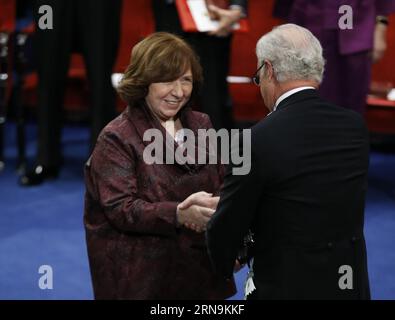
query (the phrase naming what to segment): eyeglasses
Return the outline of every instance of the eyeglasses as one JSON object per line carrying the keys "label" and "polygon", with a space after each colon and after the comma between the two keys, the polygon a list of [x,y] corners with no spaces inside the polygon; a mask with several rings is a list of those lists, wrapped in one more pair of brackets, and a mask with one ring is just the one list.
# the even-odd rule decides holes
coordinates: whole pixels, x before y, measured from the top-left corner
{"label": "eyeglasses", "polygon": [[262,64],[257,70],[252,78],[252,82],[256,85],[259,86],[260,84],[260,74],[259,74],[261,69],[264,67],[265,63],[265,60]]}

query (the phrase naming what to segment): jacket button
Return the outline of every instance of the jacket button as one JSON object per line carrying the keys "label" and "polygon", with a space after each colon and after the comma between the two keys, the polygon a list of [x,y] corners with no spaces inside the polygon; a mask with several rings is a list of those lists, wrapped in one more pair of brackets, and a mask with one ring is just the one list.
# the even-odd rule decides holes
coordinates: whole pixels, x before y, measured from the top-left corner
{"label": "jacket button", "polygon": [[332,242],[328,242],[330,243],[327,243],[327,248],[330,249],[333,247],[333,243]]}
{"label": "jacket button", "polygon": [[357,239],[354,235],[351,239],[351,242],[354,243],[358,240]]}

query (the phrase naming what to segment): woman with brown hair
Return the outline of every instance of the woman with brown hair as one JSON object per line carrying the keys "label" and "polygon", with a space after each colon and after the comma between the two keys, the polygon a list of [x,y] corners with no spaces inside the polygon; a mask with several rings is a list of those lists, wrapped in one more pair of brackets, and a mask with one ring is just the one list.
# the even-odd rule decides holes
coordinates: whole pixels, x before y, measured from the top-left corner
{"label": "woman with brown hair", "polygon": [[[199,129],[208,129],[212,127],[207,115],[193,111],[189,107],[202,81],[202,71],[197,57],[193,51],[182,39],[167,33],[155,33],[137,44],[132,50],[131,61],[118,88],[119,95],[129,104],[124,112],[104,128],[85,169],[86,193],[84,222],[86,231],[87,245],[95,299],[223,299],[235,293],[234,280],[227,281],[217,276],[212,270],[205,245],[204,232],[206,224],[213,212],[218,201],[212,194],[217,194],[222,181],[222,165],[181,163],[165,164],[150,164],[144,161],[144,150],[150,142],[143,138],[148,129],[157,129],[168,140],[179,146],[184,142],[177,140],[177,132],[187,128],[196,136]],[[186,199],[193,204],[187,208],[179,205]],[[174,152],[165,142],[165,152]]]}

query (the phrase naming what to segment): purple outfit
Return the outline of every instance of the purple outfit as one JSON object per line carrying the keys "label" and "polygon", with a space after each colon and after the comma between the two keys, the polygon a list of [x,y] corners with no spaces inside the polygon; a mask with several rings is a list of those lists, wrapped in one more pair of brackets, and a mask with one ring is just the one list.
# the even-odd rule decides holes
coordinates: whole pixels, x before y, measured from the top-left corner
{"label": "purple outfit", "polygon": [[[380,15],[387,15],[395,10],[395,0],[389,0],[277,0],[275,4],[274,15],[288,21],[308,28],[320,41],[324,50],[324,57],[326,61],[326,66],[323,83],[321,84],[320,91],[321,96],[341,106],[363,113],[366,105],[366,96],[368,92],[371,78],[371,51],[373,47],[373,40],[375,25],[375,16]],[[344,13],[339,13],[339,8],[343,5],[350,5],[353,10],[353,29],[340,30],[338,23]]]}
{"label": "purple outfit", "polygon": [[[184,165],[148,164],[143,160],[143,153],[146,146],[152,142],[143,141],[144,132],[148,129],[157,128],[166,136],[166,131],[144,106],[126,108],[123,113],[104,128],[85,169],[86,195],[84,221],[89,259],[95,299],[223,299],[235,293],[234,281],[221,279],[213,272],[206,249],[204,233],[197,233],[183,227],[176,226],[176,205],[193,193],[201,191],[217,194],[221,185],[223,176],[223,169],[221,165],[209,164]],[[180,111],[180,119],[184,127],[190,129],[197,135],[197,129],[207,129],[212,127],[207,115],[187,109]]]}

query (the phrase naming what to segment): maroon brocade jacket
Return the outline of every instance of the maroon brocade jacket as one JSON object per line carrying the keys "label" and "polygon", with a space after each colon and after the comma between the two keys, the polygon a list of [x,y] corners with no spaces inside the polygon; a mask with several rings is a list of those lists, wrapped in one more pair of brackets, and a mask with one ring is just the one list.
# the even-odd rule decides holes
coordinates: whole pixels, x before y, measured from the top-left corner
{"label": "maroon brocade jacket", "polygon": [[[191,194],[200,191],[217,194],[223,178],[222,166],[212,165],[146,164],[143,160],[144,147],[152,142],[143,142],[144,131],[151,128],[157,128],[166,136],[166,130],[152,116],[147,108],[143,107],[129,107],[119,116],[105,127],[85,168],[86,189],[84,222],[89,260],[95,299],[223,299],[235,293],[234,281],[226,281],[214,274],[206,250],[204,233],[198,234],[183,227],[178,228],[176,224],[176,205]],[[183,126],[192,130],[196,135],[198,129],[212,128],[208,115],[184,109],[180,115]]]}

